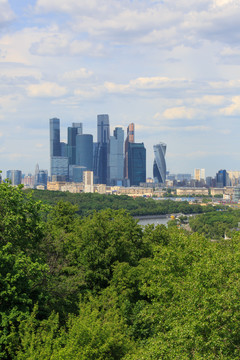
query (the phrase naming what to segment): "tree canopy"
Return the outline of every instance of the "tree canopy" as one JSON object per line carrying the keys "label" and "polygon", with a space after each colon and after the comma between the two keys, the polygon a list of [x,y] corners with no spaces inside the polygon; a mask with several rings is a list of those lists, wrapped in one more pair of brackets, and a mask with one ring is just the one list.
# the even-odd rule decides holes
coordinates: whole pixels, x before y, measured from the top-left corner
{"label": "tree canopy", "polygon": [[240,302],[239,298],[240,280],[240,237],[237,231],[232,234],[231,239],[212,242],[201,233],[189,233],[175,227],[167,228],[162,225],[141,227],[135,219],[123,209],[119,210],[108,209],[92,212],[89,216],[79,217],[77,204],[61,201],[53,206],[45,205],[18,187],[12,187],[8,184],[0,184],[0,191],[0,359],[76,359],[97,360],[122,359],[127,360],[150,359],[222,359],[232,360],[240,358]]}

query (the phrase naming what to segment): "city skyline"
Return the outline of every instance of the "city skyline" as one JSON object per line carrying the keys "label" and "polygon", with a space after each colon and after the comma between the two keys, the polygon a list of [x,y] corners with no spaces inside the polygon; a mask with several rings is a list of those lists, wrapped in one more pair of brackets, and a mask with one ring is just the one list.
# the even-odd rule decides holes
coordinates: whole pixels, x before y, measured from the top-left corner
{"label": "city skyline", "polygon": [[60,119],[56,118],[49,119],[50,160],[50,181],[59,181],[82,182],[84,171],[93,171],[94,180],[94,184],[104,184],[110,186],[138,186],[142,183],[146,183],[146,150],[143,143],[135,143],[134,123],[132,123],[128,126],[126,139],[124,143],[124,131],[122,127],[116,127],[111,136],[109,131],[110,123],[108,114],[97,114],[97,142],[93,141],[93,135],[83,133],[83,123],[73,123],[72,126],[67,128],[68,136],[68,142],[61,141]]}
{"label": "city skyline", "polygon": [[214,176],[219,169],[240,170],[239,159],[238,135],[240,131],[240,98],[239,94],[240,76],[240,50],[239,29],[240,3],[234,0],[201,0],[197,2],[181,0],[175,3],[170,2],[141,0],[106,1],[100,8],[96,0],[87,1],[67,0],[50,1],[42,0],[0,0],[0,61],[1,65],[0,102],[0,167],[4,175],[8,169],[21,169],[24,173],[33,172],[37,162],[42,169],[50,169],[49,162],[48,119],[56,117],[61,119],[62,140],[67,141],[66,127],[72,123],[84,123],[84,133],[92,134],[97,139],[96,114],[108,114],[111,120],[110,133],[120,125],[126,131],[128,124],[135,123],[137,136],[135,143],[143,141],[147,151],[147,177],[152,176],[152,166],[154,158],[153,145],[163,141],[169,147],[166,156],[167,169],[172,173],[193,173],[194,168],[206,168],[206,176]]}

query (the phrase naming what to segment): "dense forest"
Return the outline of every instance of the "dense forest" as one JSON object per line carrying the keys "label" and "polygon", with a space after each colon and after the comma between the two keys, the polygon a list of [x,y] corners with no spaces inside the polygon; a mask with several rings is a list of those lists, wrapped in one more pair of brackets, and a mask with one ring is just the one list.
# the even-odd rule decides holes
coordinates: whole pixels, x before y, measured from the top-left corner
{"label": "dense forest", "polygon": [[231,237],[235,232],[240,230],[238,225],[240,224],[240,210],[234,210],[229,207],[227,211],[218,211],[210,213],[204,214],[198,215],[200,216],[190,218],[189,223],[193,231],[202,234],[208,238],[213,239],[221,239],[225,237]]}
{"label": "dense forest", "polygon": [[221,359],[232,360],[240,358],[240,237],[237,232],[228,241],[213,242],[198,233],[189,233],[174,227],[168,229],[162,225],[141,227],[135,219],[124,210],[105,209],[83,217],[79,215],[79,204],[60,201],[53,206],[34,199],[32,195],[7,184],[0,184],[0,191],[0,359],[58,360],[63,359],[102,360],[121,359],[128,360],[151,359],[155,360],[164,359]]}
{"label": "dense forest", "polygon": [[107,195],[95,193],[81,193],[75,194],[67,192],[34,190],[32,193],[33,198],[37,200],[41,200],[42,202],[50,205],[54,205],[61,201],[67,201],[78,207],[77,211],[79,215],[84,216],[91,214],[92,212],[110,208],[114,210],[125,209],[133,216],[148,215],[156,215],[176,213],[190,214],[214,211],[218,208],[224,208],[224,205],[219,205],[215,208],[210,204],[204,207],[203,207],[198,204],[190,204],[186,201],[179,201],[165,200],[161,201],[150,198],[138,197],[134,198],[126,195]]}

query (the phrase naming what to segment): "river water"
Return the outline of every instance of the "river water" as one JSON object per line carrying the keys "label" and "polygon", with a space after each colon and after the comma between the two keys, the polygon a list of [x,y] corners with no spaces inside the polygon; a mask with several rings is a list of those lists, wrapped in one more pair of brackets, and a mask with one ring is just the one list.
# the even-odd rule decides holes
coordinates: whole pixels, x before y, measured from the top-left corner
{"label": "river water", "polygon": [[150,224],[158,225],[159,224],[167,225],[168,221],[170,220],[170,216],[167,216],[163,215],[165,216],[152,217],[148,216],[136,217],[137,220],[138,218],[138,222],[139,224],[144,226]]}

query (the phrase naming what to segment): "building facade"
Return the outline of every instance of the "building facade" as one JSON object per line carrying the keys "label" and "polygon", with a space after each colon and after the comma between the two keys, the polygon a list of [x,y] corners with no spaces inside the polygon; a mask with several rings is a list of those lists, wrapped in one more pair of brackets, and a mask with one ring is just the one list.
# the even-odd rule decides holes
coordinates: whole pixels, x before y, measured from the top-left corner
{"label": "building facade", "polygon": [[61,156],[60,134],[60,120],[57,118],[54,118],[50,119],[50,157],[57,156]]}
{"label": "building facade", "polygon": [[107,160],[108,153],[109,131],[109,116],[106,114],[99,114],[101,115],[97,115],[97,139],[98,147],[95,146],[94,157],[95,155],[94,163],[97,162],[94,167],[95,171],[95,179],[96,177],[98,183],[102,184],[106,184],[107,182],[107,165],[108,167]]}
{"label": "building facade", "polygon": [[107,160],[108,164],[107,171],[107,184],[112,186],[117,185],[122,185],[123,181],[124,173],[123,175],[124,167],[124,155],[123,150],[124,136],[124,132],[122,128],[118,127],[114,129],[113,136],[110,136],[110,138],[108,144],[108,153]]}
{"label": "building facade", "polygon": [[126,180],[129,179],[128,168],[128,153],[129,143],[134,143],[135,141],[135,136],[134,123],[130,123],[127,129],[127,134],[125,142],[125,149],[124,166],[124,177]]}
{"label": "building facade", "polygon": [[8,170],[6,174],[7,179],[9,179],[12,185],[15,186],[21,184],[22,180],[22,172],[19,170]]}
{"label": "building facade", "polygon": [[87,171],[92,171],[93,169],[93,136],[90,134],[78,134],[76,137],[76,165],[80,166],[85,167]]}
{"label": "building facade", "polygon": [[164,143],[160,143],[158,144],[153,146],[154,152],[153,174],[154,181],[157,183],[161,183],[164,184],[166,179],[166,163],[165,159],[166,149],[166,144]]}
{"label": "building facade", "polygon": [[143,143],[130,143],[129,141],[128,146],[128,162],[127,160],[128,166],[128,178],[130,182],[130,186],[134,186],[132,185],[138,186],[142,182],[146,182],[146,150]]}
{"label": "building facade", "polygon": [[194,179],[198,181],[205,180],[205,169],[194,169]]}
{"label": "building facade", "polygon": [[83,124],[81,123],[72,123],[72,127],[68,127],[68,151],[69,165],[76,165],[76,139],[77,135],[82,135],[83,131]]}
{"label": "building facade", "polygon": [[53,176],[55,179],[55,181],[58,181],[58,179],[62,179],[59,181],[68,181],[69,174],[68,163],[68,157],[57,156],[53,156],[52,158],[51,156],[51,165],[50,163],[51,171],[51,177],[53,182]]}
{"label": "building facade", "polygon": [[219,187],[224,187],[229,185],[229,181],[228,174],[226,170],[219,170],[217,174],[216,175],[216,186]]}

